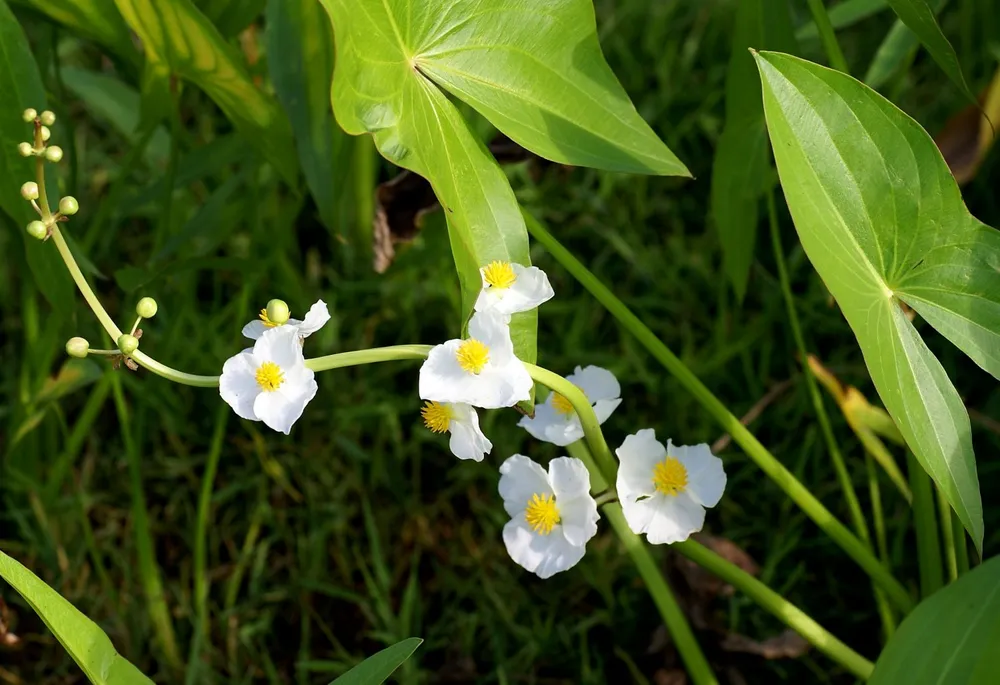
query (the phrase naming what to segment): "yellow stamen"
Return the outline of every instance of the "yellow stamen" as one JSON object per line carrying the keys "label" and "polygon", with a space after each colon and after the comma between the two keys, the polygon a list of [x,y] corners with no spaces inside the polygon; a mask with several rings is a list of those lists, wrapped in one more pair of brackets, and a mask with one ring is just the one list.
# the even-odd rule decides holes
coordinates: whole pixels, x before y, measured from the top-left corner
{"label": "yellow stamen", "polygon": [[507,288],[514,284],[516,280],[516,275],[510,263],[503,261],[493,261],[483,268],[483,275],[486,282],[490,287],[503,289]]}
{"label": "yellow stamen", "polygon": [[270,320],[267,314],[266,308],[262,308],[260,311],[259,316],[260,319],[266,327],[275,327],[282,324],[275,323]]}
{"label": "yellow stamen", "polygon": [[461,343],[456,353],[456,359],[463,370],[473,374],[479,374],[483,369],[489,360],[489,348],[483,343],[475,339],[468,339]]}
{"label": "yellow stamen", "polygon": [[572,405],[566,397],[558,393],[553,392],[551,404],[557,411],[565,416],[569,416],[574,413],[574,409]]}
{"label": "yellow stamen", "polygon": [[536,492],[528,502],[525,512],[526,521],[537,534],[546,535],[551,533],[555,525],[559,524],[561,519],[555,500],[554,495],[549,494],[541,495]]}
{"label": "yellow stamen", "polygon": [[258,366],[255,376],[256,381],[262,390],[266,392],[272,392],[278,389],[284,383],[284,377],[281,369],[275,362],[267,361]]}
{"label": "yellow stamen", "polygon": [[453,414],[450,406],[436,402],[426,402],[421,411],[422,416],[426,427],[436,433],[442,433],[448,430],[450,423],[453,418]]}
{"label": "yellow stamen", "polygon": [[688,484],[686,467],[677,459],[669,456],[655,465],[653,473],[653,483],[657,491],[674,497],[686,490]]}

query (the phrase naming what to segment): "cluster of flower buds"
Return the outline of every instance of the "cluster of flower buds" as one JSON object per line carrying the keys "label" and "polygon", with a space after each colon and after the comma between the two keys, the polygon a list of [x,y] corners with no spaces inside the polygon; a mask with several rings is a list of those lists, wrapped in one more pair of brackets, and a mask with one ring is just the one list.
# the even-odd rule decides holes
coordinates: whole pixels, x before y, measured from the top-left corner
{"label": "cluster of flower buds", "polygon": [[57,211],[52,213],[47,203],[44,186],[44,175],[41,164],[45,161],[56,163],[62,159],[64,153],[60,147],[48,144],[51,134],[50,127],[54,125],[56,119],[53,112],[46,110],[40,114],[32,107],[23,112],[23,121],[34,125],[33,143],[23,142],[18,145],[19,153],[24,157],[37,157],[39,182],[43,185],[32,181],[26,182],[21,186],[21,194],[24,199],[30,202],[40,218],[29,223],[26,228],[29,235],[40,240],[46,240],[50,237],[57,222],[63,222],[79,211],[79,205],[76,199],[70,196],[63,197],[59,202]]}
{"label": "cluster of flower buds", "polygon": [[156,301],[150,297],[142,297],[136,305],[137,318],[129,333],[122,333],[116,341],[117,349],[112,350],[96,349],[91,349],[88,341],[81,337],[72,337],[66,344],[66,351],[69,356],[76,358],[85,358],[92,354],[110,357],[116,370],[122,362],[132,371],[138,370],[138,366],[132,358],[139,346],[139,340],[144,332],[138,327],[142,320],[152,318],[157,312],[158,307]]}

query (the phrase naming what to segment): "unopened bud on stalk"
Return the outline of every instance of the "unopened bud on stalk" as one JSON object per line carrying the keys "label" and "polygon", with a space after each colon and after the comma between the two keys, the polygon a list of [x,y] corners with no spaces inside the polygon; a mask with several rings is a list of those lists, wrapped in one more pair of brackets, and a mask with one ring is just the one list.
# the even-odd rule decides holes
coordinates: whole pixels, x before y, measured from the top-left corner
{"label": "unopened bud on stalk", "polygon": [[29,108],[24,111],[22,116],[24,123],[30,123],[34,121],[37,116],[37,112],[34,108]]}
{"label": "unopened bud on stalk", "polygon": [[142,297],[137,304],[136,309],[137,315],[145,319],[149,319],[155,316],[158,307],[156,301],[150,297]]}
{"label": "unopened bud on stalk", "polygon": [[138,340],[135,336],[125,333],[120,336],[117,341],[117,345],[122,354],[127,356],[135,352],[139,345]]}
{"label": "unopened bud on stalk", "polygon": [[21,187],[21,194],[24,199],[30,201],[38,199],[39,195],[39,190],[37,184],[34,182],[26,182]]}
{"label": "unopened bud on stalk", "polygon": [[47,141],[51,138],[51,133],[50,129],[46,126],[42,126],[40,131],[42,142]]}
{"label": "unopened bud on stalk", "polygon": [[76,214],[80,208],[77,201],[73,196],[64,196],[59,203],[59,212],[64,215],[69,216]]}
{"label": "unopened bud on stalk", "polygon": [[33,237],[40,240],[47,237],[48,230],[43,222],[36,220],[29,223],[26,228],[27,232]]}
{"label": "unopened bud on stalk", "polygon": [[40,121],[43,125],[48,126],[54,125],[56,118],[55,114],[51,111],[45,109],[39,116]]}
{"label": "unopened bud on stalk", "polygon": [[60,162],[63,156],[63,151],[60,147],[56,146],[51,146],[46,149],[44,154],[46,159],[51,162]]}
{"label": "unopened bud on stalk", "polygon": [[89,350],[89,342],[85,339],[81,337],[74,337],[66,342],[66,351],[69,356],[76,358],[84,358],[88,356]]}
{"label": "unopened bud on stalk", "polygon": [[265,312],[269,322],[277,325],[281,325],[287,322],[290,316],[289,308],[283,300],[277,299],[272,299],[267,303]]}
{"label": "unopened bud on stalk", "polygon": [[34,150],[32,145],[26,142],[21,142],[23,143],[19,143],[18,148],[19,154],[24,157],[29,157],[34,154]]}

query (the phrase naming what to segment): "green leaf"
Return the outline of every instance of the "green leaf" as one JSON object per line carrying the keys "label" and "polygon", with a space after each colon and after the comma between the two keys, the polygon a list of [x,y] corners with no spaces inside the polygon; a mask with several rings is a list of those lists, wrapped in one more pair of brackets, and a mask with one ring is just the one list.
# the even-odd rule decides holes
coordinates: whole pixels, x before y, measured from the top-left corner
{"label": "green leaf", "polygon": [[140,58],[132,42],[128,28],[117,9],[113,0],[14,0],[14,4],[26,6],[44,14],[53,20],[66,26],[76,34],[85,36],[96,41],[131,63],[138,63]]}
{"label": "green leaf", "polygon": [[413,654],[423,641],[419,638],[408,638],[373,655],[333,681],[330,685],[379,685]]}
{"label": "green leaf", "polygon": [[744,298],[754,251],[760,197],[771,185],[770,161],[761,98],[760,84],[749,48],[795,51],[795,42],[787,0],[745,0],[738,5],[735,30],[726,81],[726,115],[725,126],[717,146],[712,171],[710,207],[723,251],[723,267],[740,301]]}
{"label": "green leaf", "polygon": [[96,685],[152,685],[152,681],[129,662],[118,654],[107,635],[92,621],[80,612],[70,603],[14,559],[0,551],[0,574],[25,600],[40,617],[84,672],[90,681]]}
{"label": "green leaf", "polygon": [[[832,26],[835,30],[846,28],[880,12],[888,7],[888,0],[845,0],[827,8],[828,15]],[[815,22],[810,21],[796,30],[796,39],[803,42],[811,40],[819,40],[820,36]]]}
{"label": "green leaf", "polygon": [[[470,131],[468,125],[443,91],[410,64],[408,55],[418,53],[423,38],[420,31],[433,16],[423,16],[417,26],[400,25],[405,12],[393,12],[379,0],[367,0],[349,5],[342,0],[322,0],[331,18],[337,38],[336,68],[332,92],[333,107],[339,124],[351,135],[371,133],[381,154],[390,161],[428,179],[443,208],[461,286],[464,316],[467,320],[482,285],[479,268],[494,260],[530,264],[527,233],[516,199],[505,175],[483,144]],[[536,361],[537,313],[533,311],[515,315],[510,325],[516,355],[528,364]]]}
{"label": "green leaf", "polygon": [[297,176],[297,167],[292,150],[293,142],[290,126],[276,102],[253,84],[238,54],[228,45],[215,27],[189,0],[115,0],[121,14],[143,42],[147,59],[156,64],[169,65],[170,69],[205,91],[222,110],[240,133],[255,146],[287,182],[295,184]]}
{"label": "green leaf", "polygon": [[919,46],[917,38],[913,32],[904,24],[900,21],[896,20],[877,49],[862,80],[872,88],[878,89],[885,85],[904,65],[909,63]]}
{"label": "green leaf", "polygon": [[995,685],[1000,667],[1000,557],[994,557],[925,600],[905,619],[883,650],[868,685]]}
{"label": "green leaf", "polygon": [[[262,11],[264,11],[267,0],[210,0],[199,3],[204,13],[224,37],[234,37],[255,21]],[[283,46],[289,49],[293,46]],[[269,57],[274,54],[269,52]]]}
{"label": "green leaf", "polygon": [[969,88],[964,77],[958,57],[954,49],[943,33],[936,19],[934,10],[927,0],[888,0],[890,6],[899,18],[917,37],[948,77],[971,102],[978,102]]}
{"label": "green leaf", "polygon": [[400,1],[360,3],[395,8],[380,29],[398,28],[403,49],[398,55],[412,69],[424,75],[477,110],[506,135],[534,153],[558,162],[633,173],[690,176],[689,172],[641,118],[603,57],[597,35],[595,15],[591,0],[556,0],[540,3],[506,0],[485,4],[477,0],[462,0],[438,5]]}
{"label": "green leaf", "polygon": [[[758,53],[757,60],[763,86],[766,119],[785,196],[806,254],[833,294],[859,342],[877,391],[912,451],[951,503],[980,550],[983,538],[982,507],[968,415],[954,386],[901,308],[899,299],[933,312],[927,320],[980,363],[993,363],[982,348],[990,338],[984,328],[996,327],[995,311],[982,291],[996,282],[984,272],[1000,253],[978,254],[974,260],[965,252],[972,244],[983,250],[996,250],[995,234],[973,218],[963,204],[958,188],[934,142],[919,125],[875,92],[844,74],[780,53]],[[965,268],[965,282],[954,274]],[[967,270],[975,262],[979,271]]]}
{"label": "green leaf", "polygon": [[25,242],[27,262],[35,278],[36,284],[53,308],[66,317],[72,309],[73,284],[53,244],[42,242],[28,236],[24,229],[29,222],[37,218],[29,203],[20,196],[19,188],[22,183],[35,179],[35,158],[22,158],[17,149],[19,142],[31,142],[32,128],[22,120],[22,112],[30,107],[42,112],[47,105],[40,74],[23,31],[6,3],[0,1],[0,92],[4,104],[0,108],[0,182],[0,207],[17,223],[17,231]]}
{"label": "green leaf", "polygon": [[276,93],[294,129],[300,165],[323,222],[331,229],[339,230],[349,188],[348,182],[352,148],[347,137],[335,123],[330,98],[330,88],[334,67],[334,50],[332,30],[323,15],[322,6],[315,0],[270,0],[267,7],[266,23],[267,27],[268,65]]}

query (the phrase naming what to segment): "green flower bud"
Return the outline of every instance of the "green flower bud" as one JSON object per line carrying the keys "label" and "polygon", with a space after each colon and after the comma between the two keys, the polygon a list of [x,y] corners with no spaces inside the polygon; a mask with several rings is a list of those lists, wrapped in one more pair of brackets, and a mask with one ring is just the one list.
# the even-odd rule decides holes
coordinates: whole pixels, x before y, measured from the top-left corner
{"label": "green flower bud", "polygon": [[51,126],[55,123],[56,119],[55,114],[51,111],[45,109],[39,116],[41,123],[46,126]]}
{"label": "green flower bud", "polygon": [[137,338],[130,334],[125,333],[120,336],[117,341],[117,345],[122,354],[129,355],[133,353],[138,347],[139,343]]}
{"label": "green flower bud", "polygon": [[60,162],[63,156],[63,151],[60,147],[56,146],[51,146],[45,149],[44,154],[46,159],[51,162]]}
{"label": "green flower bud", "polygon": [[24,157],[29,157],[34,154],[34,150],[32,144],[25,142],[21,142],[23,143],[19,143],[18,148],[19,154]]}
{"label": "green flower bud", "polygon": [[51,136],[51,132],[47,126],[42,126],[40,131],[41,135],[42,142],[49,140]]}
{"label": "green flower bud", "polygon": [[84,358],[88,356],[89,350],[89,342],[85,339],[81,337],[74,337],[66,342],[66,351],[69,356],[76,358]]}
{"label": "green flower bud", "polygon": [[145,319],[149,319],[156,315],[157,309],[157,303],[152,297],[144,297],[137,303],[136,310],[137,315]]}
{"label": "green flower bud", "polygon": [[30,236],[40,240],[47,238],[48,230],[43,222],[36,220],[29,223],[26,229]]}
{"label": "green flower bud", "polygon": [[267,304],[265,311],[268,321],[273,324],[281,325],[287,322],[290,316],[289,308],[283,300],[277,299],[272,299]]}
{"label": "green flower bud", "polygon": [[59,212],[64,215],[69,216],[76,214],[79,210],[79,206],[77,200],[71,196],[64,196],[59,203]]}
{"label": "green flower bud", "polygon": [[39,190],[37,184],[34,182],[26,182],[21,187],[21,194],[24,199],[29,201],[36,200],[39,196]]}
{"label": "green flower bud", "polygon": [[37,116],[37,112],[34,108],[29,108],[24,111],[22,116],[24,123],[30,123],[34,121]]}

